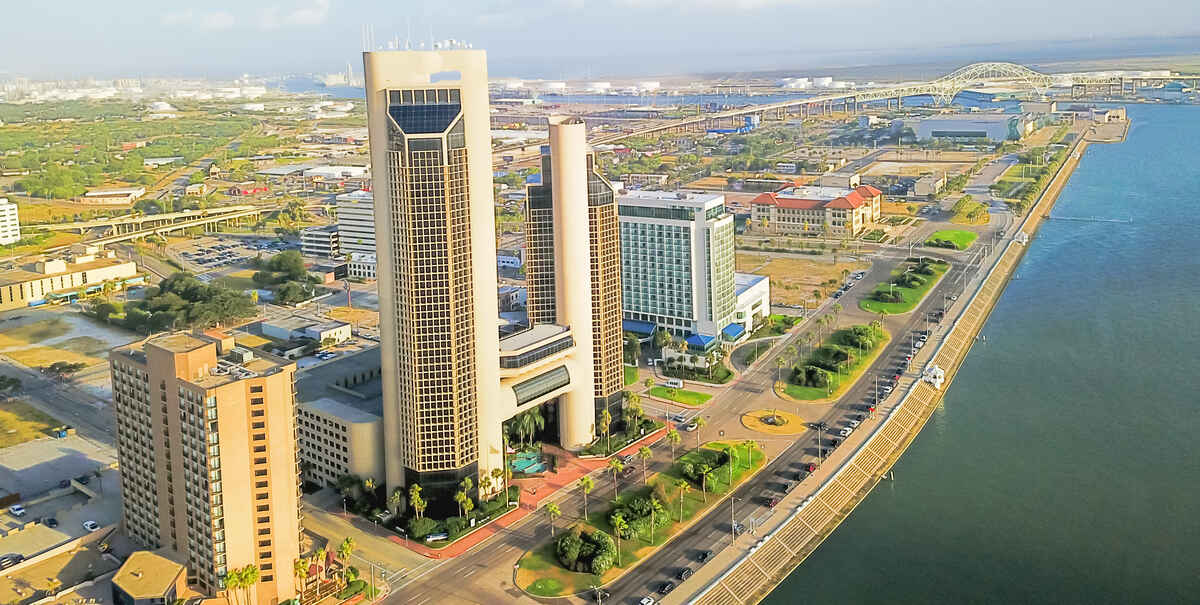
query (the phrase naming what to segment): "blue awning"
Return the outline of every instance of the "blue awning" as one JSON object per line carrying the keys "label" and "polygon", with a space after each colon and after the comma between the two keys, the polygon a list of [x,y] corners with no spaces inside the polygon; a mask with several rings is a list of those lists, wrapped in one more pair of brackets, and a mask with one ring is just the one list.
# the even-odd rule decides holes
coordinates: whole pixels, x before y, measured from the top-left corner
{"label": "blue awning", "polygon": [[722,330],[722,335],[728,340],[735,341],[745,333],[745,329],[742,325],[735,323],[731,323]]}
{"label": "blue awning", "polygon": [[691,348],[707,351],[716,341],[716,337],[712,336],[707,336],[694,333],[685,338],[686,344]]}
{"label": "blue awning", "polygon": [[637,320],[625,319],[621,322],[623,331],[630,332],[651,337],[657,329],[657,325],[651,322]]}

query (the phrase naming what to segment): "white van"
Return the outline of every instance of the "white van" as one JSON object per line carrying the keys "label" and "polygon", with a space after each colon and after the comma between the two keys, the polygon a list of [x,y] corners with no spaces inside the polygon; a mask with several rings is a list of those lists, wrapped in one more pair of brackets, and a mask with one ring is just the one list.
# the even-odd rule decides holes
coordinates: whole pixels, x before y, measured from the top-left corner
{"label": "white van", "polygon": [[682,380],[677,378],[670,378],[665,383],[668,388],[681,388],[684,386]]}

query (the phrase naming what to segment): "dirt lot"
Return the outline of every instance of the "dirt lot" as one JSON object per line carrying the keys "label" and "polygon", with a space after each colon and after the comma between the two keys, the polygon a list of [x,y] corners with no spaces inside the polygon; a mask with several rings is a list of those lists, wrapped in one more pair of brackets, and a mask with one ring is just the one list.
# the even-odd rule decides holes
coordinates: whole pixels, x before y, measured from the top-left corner
{"label": "dirt lot", "polygon": [[830,279],[843,280],[842,271],[846,270],[851,272],[868,268],[870,264],[866,262],[851,263],[847,262],[832,263],[828,261],[781,257],[775,258],[758,253],[745,253],[739,252],[736,256],[736,271],[768,276],[771,284],[771,298],[773,303],[792,304],[808,303],[812,301],[812,291],[823,286]]}
{"label": "dirt lot", "polygon": [[78,313],[61,308],[34,311],[24,310],[9,311],[0,316],[0,353],[24,365],[34,368],[46,366],[56,361],[81,362],[89,366],[103,364],[111,348],[136,340],[137,335],[96,322]]}
{"label": "dirt lot", "polygon": [[331,308],[325,313],[329,318],[350,323],[356,326],[367,327],[374,327],[378,325],[379,321],[379,312],[364,309],[340,306]]}
{"label": "dirt lot", "polygon": [[919,161],[878,161],[871,164],[864,173],[865,176],[882,176],[887,175],[891,176],[914,177],[930,173],[940,173],[944,172],[951,176],[958,174],[970,168],[973,163],[962,163],[942,161],[931,161],[927,162]]}

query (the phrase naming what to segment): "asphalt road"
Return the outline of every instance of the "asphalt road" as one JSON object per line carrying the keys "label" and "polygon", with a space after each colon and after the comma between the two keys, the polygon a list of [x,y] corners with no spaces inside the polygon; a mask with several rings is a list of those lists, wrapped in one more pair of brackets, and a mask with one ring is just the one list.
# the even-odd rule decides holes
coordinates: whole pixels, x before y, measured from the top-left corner
{"label": "asphalt road", "polygon": [[76,428],[79,435],[102,444],[115,447],[116,424],[112,405],[100,401],[95,397],[66,383],[61,383],[46,377],[36,370],[30,369],[0,356],[0,374],[18,378],[22,381],[20,398]]}

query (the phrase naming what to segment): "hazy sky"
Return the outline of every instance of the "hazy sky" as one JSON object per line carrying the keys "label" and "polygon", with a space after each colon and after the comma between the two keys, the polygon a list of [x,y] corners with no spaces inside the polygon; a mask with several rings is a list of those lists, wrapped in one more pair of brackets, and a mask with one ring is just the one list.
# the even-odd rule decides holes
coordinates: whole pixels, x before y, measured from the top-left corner
{"label": "hazy sky", "polygon": [[1174,0],[846,0],[398,0],[374,3],[364,0],[210,0],[184,3],[159,0],[4,0],[4,33],[0,40],[0,71],[37,77],[196,75],[220,77],[241,73],[343,71],[348,61],[361,71],[361,26],[372,23],[378,44],[411,31],[412,39],[451,38],[466,40],[489,51],[492,75],[551,78],[760,70],[855,64],[886,57],[898,60],[933,58],[949,47],[979,44],[969,53],[1002,60],[1008,52],[1036,50],[1038,41],[1085,40],[1097,47],[1116,37],[1200,35],[1200,0]]}

